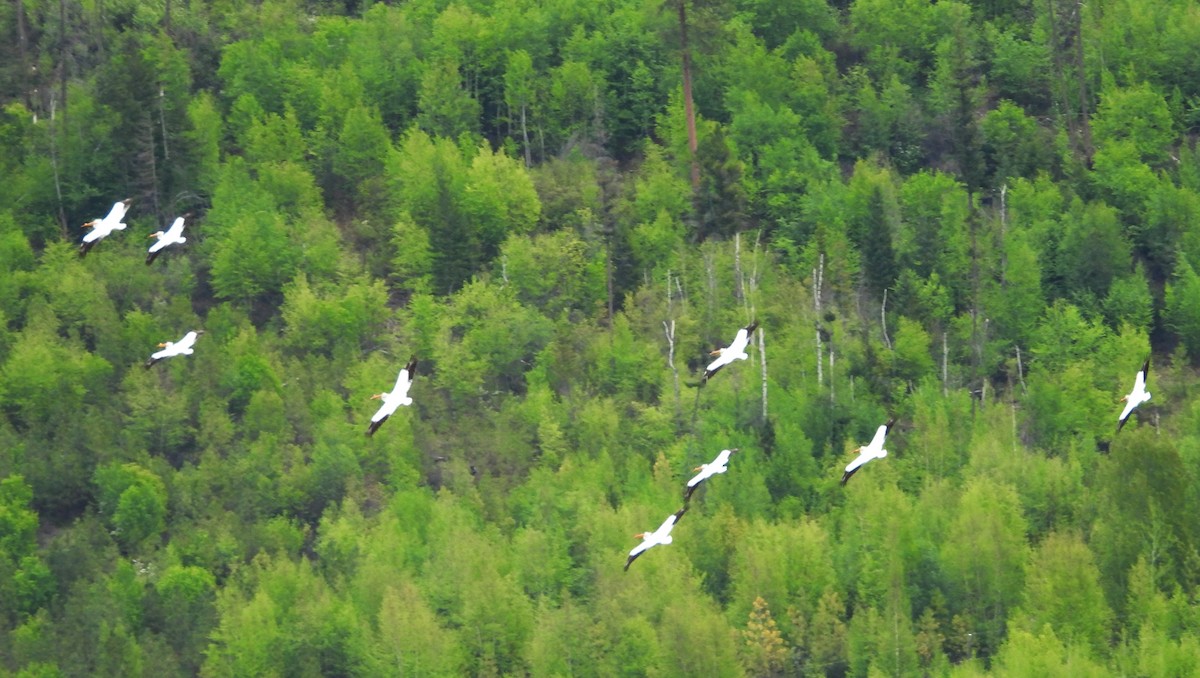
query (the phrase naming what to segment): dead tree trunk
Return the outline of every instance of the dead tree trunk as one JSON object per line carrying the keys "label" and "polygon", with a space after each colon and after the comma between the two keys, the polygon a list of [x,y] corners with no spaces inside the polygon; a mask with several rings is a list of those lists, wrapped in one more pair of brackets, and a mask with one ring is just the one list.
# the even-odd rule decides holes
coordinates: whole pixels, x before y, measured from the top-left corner
{"label": "dead tree trunk", "polygon": [[680,31],[681,62],[682,68],[682,80],[685,114],[690,155],[691,169],[690,175],[693,192],[698,193],[700,186],[700,176],[697,155],[698,144],[693,99],[690,49],[688,41],[686,6],[685,0],[677,0],[677,6]]}

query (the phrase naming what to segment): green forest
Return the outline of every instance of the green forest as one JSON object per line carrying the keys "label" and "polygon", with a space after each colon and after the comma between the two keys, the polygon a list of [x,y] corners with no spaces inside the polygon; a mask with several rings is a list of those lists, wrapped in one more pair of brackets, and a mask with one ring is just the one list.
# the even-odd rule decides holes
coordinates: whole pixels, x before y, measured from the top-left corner
{"label": "green forest", "polygon": [[[1192,0],[430,0],[13,0],[0,4],[0,678],[332,676],[1200,676],[1200,6]],[[734,447],[727,469],[696,486],[671,536],[624,568],[631,549],[681,507],[692,470]],[[378,401],[415,357],[412,400],[367,436]],[[753,322],[746,355],[704,381],[711,354]],[[80,252],[89,224],[126,199],[126,225]],[[887,450],[842,485],[844,468],[888,420]],[[1147,358],[1149,399],[1117,429],[1126,395]],[[188,238],[146,261],[152,235],[180,216]],[[160,345],[200,329],[193,352],[146,365]]]}

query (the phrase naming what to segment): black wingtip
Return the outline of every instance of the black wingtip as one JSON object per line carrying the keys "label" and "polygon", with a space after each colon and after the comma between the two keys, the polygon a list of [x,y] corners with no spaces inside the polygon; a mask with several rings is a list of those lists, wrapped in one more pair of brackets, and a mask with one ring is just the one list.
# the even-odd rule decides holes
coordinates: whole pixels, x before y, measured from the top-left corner
{"label": "black wingtip", "polygon": [[691,486],[685,486],[683,496],[685,503],[689,502],[692,495],[695,491],[699,484],[698,482],[697,485]]}
{"label": "black wingtip", "polygon": [[850,477],[854,475],[854,473],[859,469],[855,468],[856,469],[850,471],[844,472],[840,482],[841,486],[845,486]]}
{"label": "black wingtip", "polygon": [[158,256],[159,252],[152,252],[148,254],[145,260],[145,264],[148,266],[152,264]]}
{"label": "black wingtip", "polygon": [[376,422],[372,422],[365,434],[369,437],[373,436],[373,435],[378,429],[389,417],[386,416]]}
{"label": "black wingtip", "polygon": [[95,243],[94,241],[92,242],[82,242],[79,249],[78,254],[79,258],[84,258],[90,251],[94,247]]}
{"label": "black wingtip", "polygon": [[753,333],[757,329],[758,325],[757,319],[755,320],[745,327],[748,335]]}
{"label": "black wingtip", "polygon": [[418,363],[417,357],[413,356],[408,363],[405,368],[408,372],[410,382],[415,376]]}
{"label": "black wingtip", "polygon": [[688,510],[688,507],[685,503],[685,505],[678,510],[678,511],[673,514],[675,518],[676,525],[682,517]]}
{"label": "black wingtip", "polygon": [[1149,376],[1150,357],[1147,357],[1144,362],[1142,369],[1143,374],[1144,378]]}

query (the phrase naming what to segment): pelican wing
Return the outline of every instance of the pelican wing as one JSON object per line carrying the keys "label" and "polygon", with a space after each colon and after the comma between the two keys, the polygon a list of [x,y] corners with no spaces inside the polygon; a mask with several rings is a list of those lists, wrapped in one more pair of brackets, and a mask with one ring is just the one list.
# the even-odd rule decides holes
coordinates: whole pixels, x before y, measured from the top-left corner
{"label": "pelican wing", "polygon": [[753,322],[748,325],[740,329],[734,339],[729,348],[735,355],[743,353],[748,345],[749,341],[751,335],[757,327],[757,322]]}
{"label": "pelican wing", "polygon": [[390,412],[384,414],[384,410],[388,407],[385,403],[375,414],[372,419],[366,434],[368,436],[372,436],[378,429],[390,416]]}
{"label": "pelican wing", "polygon": [[855,466],[854,468],[847,468],[842,477],[840,483],[843,487],[852,475],[858,470],[859,466]]}
{"label": "pelican wing", "polygon": [[853,460],[845,467],[845,471],[840,481],[843,486],[853,474],[866,463],[873,458],[865,449]]}
{"label": "pelican wing", "polygon": [[413,356],[407,365],[399,373],[392,394],[406,395],[416,374],[417,359]]}
{"label": "pelican wing", "polygon": [[707,464],[702,466],[700,471],[687,482],[687,487],[694,488],[713,474],[710,470],[711,466]]}
{"label": "pelican wing", "polygon": [[177,353],[188,351],[193,347],[197,338],[197,332],[193,331],[189,331],[181,340],[174,345],[177,350]]}
{"label": "pelican wing", "polygon": [[879,426],[869,446],[872,450],[877,451],[883,448],[887,432],[895,420],[890,420],[887,424]]}
{"label": "pelican wing", "polygon": [[169,242],[173,242],[180,241],[183,232],[185,221],[184,217],[177,217],[174,221],[172,225],[164,235],[163,238]]}
{"label": "pelican wing", "polygon": [[116,224],[121,222],[127,212],[128,206],[125,201],[124,201],[114,203],[109,212],[103,220],[108,223]]}
{"label": "pelican wing", "polygon": [[651,546],[654,545],[644,541],[630,551],[623,570],[627,572],[631,564],[635,560]]}

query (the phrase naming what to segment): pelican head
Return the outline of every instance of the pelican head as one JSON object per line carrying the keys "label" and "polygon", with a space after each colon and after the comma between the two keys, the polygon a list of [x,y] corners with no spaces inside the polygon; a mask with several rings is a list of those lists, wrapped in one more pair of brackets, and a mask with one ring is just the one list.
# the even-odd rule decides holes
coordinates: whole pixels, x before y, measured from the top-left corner
{"label": "pelican head", "polygon": [[1120,398],[1120,402],[1127,402],[1128,400],[1129,395],[1125,395]]}
{"label": "pelican head", "polygon": [[86,228],[95,227],[93,226],[101,220],[93,220],[82,224],[82,228]]}
{"label": "pelican head", "polygon": [[693,470],[694,471],[699,471],[705,468],[705,465],[699,465],[701,466],[694,467]]}
{"label": "pelican head", "polygon": [[724,349],[719,348],[715,350],[714,350],[709,353],[710,356],[719,356],[723,353]]}
{"label": "pelican head", "polygon": [[160,230],[160,231],[155,232],[147,236],[147,238],[157,238],[161,239],[161,238],[164,234],[164,232]]}
{"label": "pelican head", "polygon": [[644,539],[646,533],[642,532],[644,533],[638,533],[634,535],[635,538]]}
{"label": "pelican head", "polygon": [[161,342],[156,345],[159,348],[164,348],[168,346],[168,342]]}
{"label": "pelican head", "polygon": [[382,399],[385,394],[383,393],[378,393],[370,396],[370,399],[374,400],[377,399]]}

